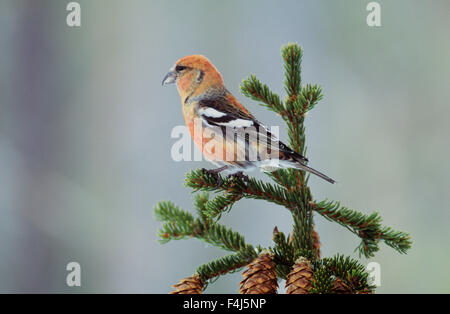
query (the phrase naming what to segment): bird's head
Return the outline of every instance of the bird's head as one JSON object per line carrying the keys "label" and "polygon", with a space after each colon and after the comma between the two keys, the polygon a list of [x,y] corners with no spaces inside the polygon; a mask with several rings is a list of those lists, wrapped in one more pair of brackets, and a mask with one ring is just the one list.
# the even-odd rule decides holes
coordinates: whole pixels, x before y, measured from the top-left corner
{"label": "bird's head", "polygon": [[188,97],[200,95],[208,90],[212,88],[218,88],[223,86],[223,80],[221,75],[213,64],[205,57],[201,55],[190,55],[179,59],[166,75],[162,81],[162,85],[176,83],[178,91],[183,102],[183,104]]}

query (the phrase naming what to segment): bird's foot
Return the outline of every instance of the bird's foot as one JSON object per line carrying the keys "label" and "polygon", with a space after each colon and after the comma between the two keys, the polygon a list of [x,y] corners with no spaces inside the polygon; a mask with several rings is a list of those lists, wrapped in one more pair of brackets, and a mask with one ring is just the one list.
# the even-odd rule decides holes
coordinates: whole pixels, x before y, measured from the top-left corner
{"label": "bird's foot", "polygon": [[209,169],[202,168],[202,171],[205,173],[210,175],[214,177],[216,181],[217,187],[220,187],[223,183],[222,179],[221,178],[217,169]]}
{"label": "bird's foot", "polygon": [[244,175],[242,171],[240,171],[233,174],[231,174],[227,177],[229,178],[233,178],[232,177],[236,178],[241,179],[246,183],[250,182],[249,181],[249,177],[246,175]]}

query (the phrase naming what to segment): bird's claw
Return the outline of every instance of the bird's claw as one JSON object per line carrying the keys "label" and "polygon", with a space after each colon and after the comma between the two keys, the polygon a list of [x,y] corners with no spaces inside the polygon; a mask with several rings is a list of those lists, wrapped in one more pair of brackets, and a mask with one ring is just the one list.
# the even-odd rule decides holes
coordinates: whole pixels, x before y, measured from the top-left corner
{"label": "bird's claw", "polygon": [[220,187],[223,183],[223,182],[220,175],[215,171],[213,170],[215,169],[209,170],[204,168],[200,169],[205,173],[206,173],[214,177],[216,181],[217,187]]}
{"label": "bird's claw", "polygon": [[228,175],[228,178],[232,178],[232,177],[236,178],[241,179],[246,183],[250,182],[249,181],[249,177],[246,175],[244,175],[242,171],[239,171],[239,172],[232,174]]}

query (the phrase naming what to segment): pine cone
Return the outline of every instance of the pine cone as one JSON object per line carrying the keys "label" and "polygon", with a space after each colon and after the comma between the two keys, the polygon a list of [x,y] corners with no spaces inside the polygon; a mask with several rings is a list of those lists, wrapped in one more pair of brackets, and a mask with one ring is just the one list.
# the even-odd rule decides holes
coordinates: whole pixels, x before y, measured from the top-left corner
{"label": "pine cone", "polygon": [[341,294],[351,294],[352,292],[351,288],[346,284],[338,277],[334,280],[333,287],[332,286],[331,291],[332,293]]}
{"label": "pine cone", "polygon": [[202,294],[203,287],[203,283],[199,276],[197,275],[193,275],[193,276],[186,278],[181,279],[179,283],[171,286],[175,288],[173,291],[169,292],[169,294]]}
{"label": "pine cone", "polygon": [[319,258],[320,258],[321,253],[320,246],[321,248],[321,244],[319,236],[317,232],[313,229],[312,233],[313,243],[313,249],[315,249],[317,253],[316,252],[316,257]]}
{"label": "pine cone", "polygon": [[313,274],[311,263],[303,257],[299,257],[296,261],[291,272],[287,275],[286,286],[287,290],[286,291],[287,294],[308,294],[312,284],[312,280],[314,279]]}
{"label": "pine cone", "polygon": [[356,294],[373,294],[374,292],[366,288],[364,290],[358,291],[357,290]]}
{"label": "pine cone", "polygon": [[293,232],[289,234],[288,241],[289,244],[293,245],[294,241],[294,236]]}
{"label": "pine cone", "polygon": [[249,264],[247,269],[242,273],[243,279],[240,283],[239,294],[276,294],[278,286],[276,276],[275,265],[272,259],[272,255],[269,253],[263,253],[256,258]]}
{"label": "pine cone", "polygon": [[349,284],[351,290],[356,292],[353,293],[360,294],[373,294],[373,291],[372,291],[367,288],[365,288],[361,287],[361,283],[359,281],[358,277],[355,276],[353,277],[349,275],[347,277],[347,281]]}
{"label": "pine cone", "polygon": [[[320,258],[321,253],[320,249],[321,245],[320,239],[318,233],[313,229],[311,236],[312,236],[313,242],[313,249],[315,249],[317,253],[316,257],[319,258]],[[289,236],[288,242],[291,244],[293,244],[294,240],[294,235],[292,232]],[[276,230],[277,232],[278,230],[278,229]],[[275,230],[273,231],[275,232]]]}

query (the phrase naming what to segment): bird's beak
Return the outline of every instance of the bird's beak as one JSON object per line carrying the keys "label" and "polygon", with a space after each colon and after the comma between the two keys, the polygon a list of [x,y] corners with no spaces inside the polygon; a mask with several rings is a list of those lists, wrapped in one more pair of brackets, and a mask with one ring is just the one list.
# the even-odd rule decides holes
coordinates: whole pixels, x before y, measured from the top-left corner
{"label": "bird's beak", "polygon": [[169,71],[165,76],[162,82],[162,85],[172,84],[175,83],[177,76],[175,72],[173,71]]}

